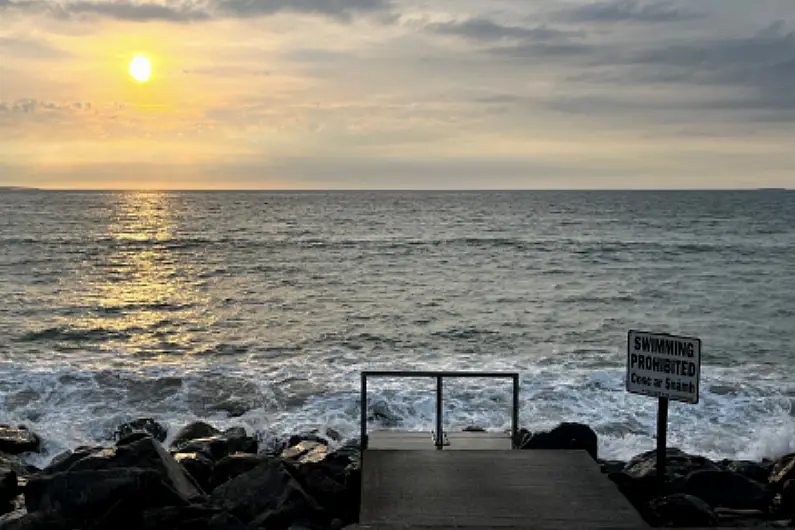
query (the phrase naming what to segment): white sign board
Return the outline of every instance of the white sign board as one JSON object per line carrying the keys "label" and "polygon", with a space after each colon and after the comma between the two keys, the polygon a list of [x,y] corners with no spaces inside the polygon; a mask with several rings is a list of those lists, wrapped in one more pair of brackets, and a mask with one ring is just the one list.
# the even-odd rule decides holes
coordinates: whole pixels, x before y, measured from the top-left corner
{"label": "white sign board", "polygon": [[626,387],[628,392],[650,396],[667,398],[688,403],[698,403],[701,356],[701,340],[697,338],[681,337],[671,335],[634,331],[630,331],[628,337],[628,347]]}

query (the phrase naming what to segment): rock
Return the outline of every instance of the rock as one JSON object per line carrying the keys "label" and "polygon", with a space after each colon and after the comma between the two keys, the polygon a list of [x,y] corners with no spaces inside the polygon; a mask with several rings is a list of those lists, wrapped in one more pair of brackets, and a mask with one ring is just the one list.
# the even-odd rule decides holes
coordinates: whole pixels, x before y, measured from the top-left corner
{"label": "rock", "polygon": [[118,446],[127,445],[129,444],[145,438],[150,438],[152,437],[149,433],[140,431],[141,432],[135,432],[128,435],[118,440],[116,444]]}
{"label": "rock", "polygon": [[614,473],[618,473],[624,470],[626,466],[626,462],[614,460],[606,460],[604,461],[600,461],[600,466],[602,473],[610,474]]}
{"label": "rock", "polygon": [[121,470],[129,468],[155,471],[162,479],[164,483],[175,491],[180,496],[190,500],[201,498],[203,494],[195,482],[163,447],[150,436],[132,443],[112,449],[103,449],[92,452],[88,447],[76,452],[62,462],[48,468],[44,470],[43,475],[61,472],[72,473],[80,471],[115,470]]}
{"label": "rock", "polygon": [[514,441],[514,445],[519,448],[522,448],[532,437],[532,433],[528,430],[524,428],[520,428],[517,432]]}
{"label": "rock", "polygon": [[795,478],[786,482],[778,496],[776,506],[776,514],[787,517],[791,517],[795,516]]}
{"label": "rock", "polygon": [[483,428],[478,426],[468,426],[463,429],[463,432],[486,432],[486,429]]}
{"label": "rock", "polygon": [[114,439],[118,441],[122,440],[133,434],[140,433],[146,433],[150,435],[161,443],[165,441],[167,437],[167,429],[152,418],[141,418],[130,422],[120,425],[114,434]]}
{"label": "rock", "polygon": [[157,471],[150,469],[127,468],[125,469],[107,469],[84,471],[70,471],[32,477],[25,488],[25,501],[28,512],[47,511],[56,511],[64,517],[83,521],[92,521],[125,503],[129,504],[130,511],[134,508],[140,515],[144,508],[168,505],[188,505],[188,500],[166,485]]}
{"label": "rock", "polygon": [[228,438],[239,438],[248,436],[246,430],[242,427],[233,427],[223,431],[223,435]]}
{"label": "rock", "polygon": [[535,433],[521,445],[521,449],[579,449],[586,450],[592,457],[595,461],[597,458],[597,449],[598,441],[596,433],[587,425],[576,423],[563,423],[548,432]]}
{"label": "rock", "polygon": [[209,492],[211,492],[219,486],[238,476],[251,470],[264,462],[262,458],[255,455],[244,453],[237,453],[225,457],[216,463],[213,469],[209,484]]}
{"label": "rock", "polygon": [[170,530],[174,529],[205,530],[249,530],[246,526],[236,518],[227,512],[211,507],[196,505],[181,507],[167,507],[151,509],[144,512],[141,530]]}
{"label": "rock", "polygon": [[14,510],[13,500],[19,495],[20,490],[16,473],[13,471],[0,468],[0,516]]}
{"label": "rock", "polygon": [[67,470],[77,462],[89,456],[105,451],[107,450],[102,447],[93,447],[81,446],[72,451],[66,451],[54,457],[49,464],[41,473],[46,474],[50,474]]}
{"label": "rock", "polygon": [[729,470],[740,474],[750,479],[763,484],[767,483],[770,472],[770,466],[751,461],[745,461],[741,460],[737,461],[725,460],[720,462],[720,465]]}
{"label": "rock", "polygon": [[187,425],[178,432],[171,444],[171,448],[179,450],[179,446],[191,440],[203,438],[209,438],[222,433],[219,430],[204,422],[199,421]]}
{"label": "rock", "polygon": [[615,483],[619,490],[635,508],[648,523],[653,524],[656,516],[650,511],[649,504],[653,499],[664,497],[672,493],[669,488],[667,483],[661,483],[654,475],[648,475],[639,477],[635,477],[622,470],[621,472],[608,474],[608,478]]}
{"label": "rock", "polygon": [[[710,470],[717,471],[722,470],[720,466],[705,457],[690,455],[676,448],[668,448],[666,454],[666,473],[668,477],[677,478],[681,478],[695,471],[704,470]],[[652,476],[656,476],[656,464],[657,452],[652,450],[633,457],[626,465],[624,472],[636,478]]]}
{"label": "rock", "polygon": [[312,441],[302,441],[295,445],[289,447],[283,451],[280,456],[283,459],[301,463],[315,462],[323,460],[329,453],[329,449],[325,443]]}
{"label": "rock", "polygon": [[213,461],[202,454],[203,453],[177,453],[173,455],[174,458],[196,482],[204,492],[210,492],[210,479],[212,475],[214,465]]}
{"label": "rock", "polygon": [[211,495],[211,501],[216,505],[226,510],[254,528],[265,523],[288,527],[289,522],[300,515],[319,514],[320,510],[316,503],[303,489],[287,470],[284,463],[278,460],[272,460],[236,477],[215,489]]}
{"label": "rock", "polygon": [[328,445],[328,440],[327,440],[316,433],[303,433],[305,434],[292,435],[289,439],[286,447],[289,449],[303,442],[319,443],[318,444]]}
{"label": "rock", "polygon": [[650,509],[655,519],[654,524],[658,526],[681,527],[707,527],[716,526],[719,520],[717,516],[707,503],[696,497],[684,494],[676,494],[653,500],[650,505]]}
{"label": "rock", "polygon": [[43,512],[27,513],[23,511],[15,514],[11,517],[0,522],[0,529],[5,530],[74,530],[76,527],[74,522],[53,511]]}
{"label": "rock", "polygon": [[246,453],[256,454],[258,450],[258,443],[256,439],[247,435],[244,429],[240,428],[233,428],[224,433],[204,438],[198,438],[190,440],[176,446],[172,445],[177,452],[187,453],[192,452],[202,453],[213,461],[218,461],[228,455],[241,452]]}
{"label": "rock", "polygon": [[769,506],[773,496],[766,486],[752,480],[734,471],[722,470],[700,470],[691,473],[674,484],[674,488],[680,493],[697,497],[705,502],[713,508],[719,507],[746,510],[764,510]]}
{"label": "rock", "polygon": [[795,453],[791,453],[781,458],[774,464],[769,476],[769,482],[776,490],[783,488],[787,481],[795,479]]}
{"label": "rock", "polygon": [[0,453],[5,453],[13,455],[29,452],[38,451],[41,442],[39,437],[34,433],[23,426],[17,428],[6,425],[0,425]]}
{"label": "rock", "polygon": [[398,415],[391,410],[385,401],[380,401],[372,404],[371,408],[371,412],[368,416],[368,422],[377,422],[382,427],[392,428],[400,426],[400,421]]}
{"label": "rock", "polygon": [[244,400],[232,399],[228,399],[221,402],[214,404],[209,407],[209,410],[213,412],[225,412],[231,418],[238,418],[246,414],[251,409],[252,405]]}
{"label": "rock", "polygon": [[224,438],[220,437],[210,437],[191,440],[181,445],[176,449],[178,453],[200,453],[212,461],[216,461],[221,459],[229,453],[228,441]]}
{"label": "rock", "polygon": [[306,459],[307,454],[300,458],[285,461],[293,471],[293,475],[305,490],[325,511],[329,517],[336,518],[346,524],[354,523],[358,517],[361,486],[360,459],[360,452],[353,448],[346,447],[331,453],[325,453],[322,459],[312,458]]}
{"label": "rock", "polygon": [[713,509],[719,519],[718,526],[725,527],[774,527],[781,525],[775,521],[770,521],[768,512],[763,510],[735,509],[723,508],[720,507]]}

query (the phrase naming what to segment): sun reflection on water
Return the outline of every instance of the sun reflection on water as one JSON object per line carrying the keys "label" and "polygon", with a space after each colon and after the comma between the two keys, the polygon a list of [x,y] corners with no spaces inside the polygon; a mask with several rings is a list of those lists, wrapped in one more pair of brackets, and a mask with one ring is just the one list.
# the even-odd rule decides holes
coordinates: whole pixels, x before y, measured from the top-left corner
{"label": "sun reflection on water", "polygon": [[70,324],[72,328],[89,329],[104,335],[101,350],[136,354],[137,361],[164,363],[180,362],[181,354],[192,352],[200,342],[198,333],[214,323],[214,316],[206,310],[208,297],[202,293],[196,281],[197,271],[192,264],[193,257],[180,238],[181,229],[175,211],[174,196],[166,193],[148,192],[132,192],[117,195],[111,206],[114,211],[102,239],[108,248],[97,253],[103,258],[94,263],[83,293],[93,310]]}

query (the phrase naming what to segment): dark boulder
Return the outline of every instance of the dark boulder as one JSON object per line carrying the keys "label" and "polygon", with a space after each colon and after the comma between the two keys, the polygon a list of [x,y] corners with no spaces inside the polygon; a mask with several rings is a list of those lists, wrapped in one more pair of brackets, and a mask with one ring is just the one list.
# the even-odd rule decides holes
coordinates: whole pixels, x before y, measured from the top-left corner
{"label": "dark boulder", "polygon": [[321,443],[328,446],[330,442],[341,442],[343,438],[341,434],[332,428],[328,427],[321,429],[315,429],[309,432],[294,435],[290,437],[287,444],[287,448],[291,447],[305,441]]}
{"label": "dark boulder", "polygon": [[282,451],[280,457],[285,460],[304,463],[323,460],[329,454],[330,450],[325,443],[313,441],[302,441]]}
{"label": "dark boulder", "polygon": [[219,460],[228,454],[229,450],[228,441],[221,437],[210,437],[191,440],[181,445],[176,449],[177,453],[199,453],[213,461]]}
{"label": "dark boulder", "polygon": [[116,444],[118,446],[128,445],[138,441],[145,438],[150,438],[152,437],[149,433],[141,431],[137,431],[129,434],[119,439]]}
{"label": "dark boulder", "polygon": [[486,432],[486,429],[483,428],[478,426],[468,426],[463,429],[463,432]]}
{"label": "dark boulder", "polygon": [[773,496],[766,486],[750,479],[736,472],[725,470],[698,470],[677,481],[674,485],[677,492],[698,497],[713,508],[719,507],[743,510],[765,510],[771,503]]}
{"label": "dark boulder", "polygon": [[682,494],[675,494],[654,500],[650,504],[650,510],[654,519],[653,524],[657,526],[680,527],[708,527],[717,526],[719,518],[706,502],[692,495]]}
{"label": "dark boulder", "polygon": [[120,425],[114,434],[114,439],[118,441],[136,433],[146,433],[150,435],[161,443],[165,441],[168,433],[166,428],[151,418],[141,418],[130,422]]}
{"label": "dark boulder", "polygon": [[38,451],[41,442],[39,437],[34,433],[23,426],[17,427],[12,427],[8,425],[0,425],[0,453],[5,453],[13,455],[29,452]]}
{"label": "dark boulder", "polygon": [[584,450],[588,452],[595,461],[597,458],[597,451],[598,441],[596,433],[587,425],[576,423],[562,423],[550,431],[532,434],[520,447],[522,449],[553,449]]}
{"label": "dark boulder", "polygon": [[750,479],[763,484],[767,483],[770,472],[770,465],[751,461],[737,460],[739,461],[728,460],[720,461],[720,465],[726,469],[740,474]]}
{"label": "dark boulder", "polygon": [[40,472],[46,474],[50,474],[67,470],[77,462],[89,456],[97,454],[108,450],[100,446],[96,447],[81,446],[72,451],[66,451],[55,456],[47,467]]}
{"label": "dark boulder", "polygon": [[0,523],[0,529],[5,530],[73,530],[78,527],[76,522],[64,517],[63,515],[53,511],[43,512],[26,513],[22,511],[11,516]]}
{"label": "dark boulder", "polygon": [[[718,471],[722,468],[713,461],[701,456],[690,455],[676,448],[668,448],[666,454],[666,473],[668,477],[675,478],[681,478],[695,471],[706,470]],[[648,451],[632,458],[625,467],[624,472],[635,478],[648,477],[652,477],[656,476],[656,463],[657,455],[656,451]]]}
{"label": "dark boulder", "polygon": [[774,488],[779,489],[783,488],[787,481],[795,479],[795,453],[792,453],[780,458],[772,467],[769,477],[769,482]]}
{"label": "dark boulder", "polygon": [[[170,505],[188,505],[188,499],[182,497],[162,481],[160,473],[151,469],[125,468],[82,471],[70,471],[32,477],[25,488],[25,501],[28,512],[45,511],[55,511],[67,518],[88,521],[101,519],[110,511],[116,509],[121,501],[132,502],[138,514],[148,507]],[[129,512],[133,512],[131,505]]]}
{"label": "dark boulder", "polygon": [[0,516],[14,510],[13,501],[21,491],[18,481],[18,476],[16,466],[10,462],[7,465],[4,458],[0,454]]}
{"label": "dark boulder", "polygon": [[59,463],[46,469],[42,474],[45,475],[60,472],[72,473],[81,471],[120,470],[128,468],[151,470],[157,473],[162,479],[165,484],[186,499],[192,499],[201,498],[203,494],[194,481],[162,446],[150,436],[130,444],[111,449],[102,449],[96,452],[88,448],[76,452]]}
{"label": "dark boulder", "polygon": [[303,434],[292,435],[289,439],[287,443],[286,448],[291,448],[303,442],[308,442],[322,444],[327,446],[329,442],[327,440],[315,433],[307,433]]}
{"label": "dark boulder", "polygon": [[652,475],[637,477],[632,476],[624,471],[615,473],[611,473],[607,475],[609,479],[615,483],[619,490],[635,508],[647,522],[653,523],[655,517],[649,508],[649,503],[654,499],[664,497],[670,495],[672,491],[667,483],[661,483],[657,478]]}
{"label": "dark boulder", "polygon": [[175,459],[196,482],[204,492],[210,492],[210,479],[213,472],[214,462],[201,453],[193,453],[177,453],[173,455]]}
{"label": "dark boulder", "polygon": [[361,486],[360,455],[358,449],[351,447],[344,447],[337,451],[324,453],[321,459],[319,453],[311,452],[297,458],[285,460],[293,475],[305,490],[323,509],[329,518],[338,519],[345,524],[350,524],[356,521],[359,510],[359,506]]}
{"label": "dark boulder", "polygon": [[213,469],[209,484],[209,489],[205,491],[211,492],[217,487],[242,474],[247,472],[261,464],[265,461],[262,457],[246,453],[237,453],[225,457],[216,463]]}
{"label": "dark boulder", "polygon": [[782,488],[776,499],[776,514],[780,516],[789,517],[795,517],[795,479],[786,482]]}
{"label": "dark boulder", "polygon": [[[320,510],[316,503],[303,489],[286,468],[284,463],[278,460],[272,460],[236,477],[215,489],[211,495],[211,500],[214,504],[236,516],[245,523],[264,518],[271,523],[286,523],[283,527],[289,526],[289,522],[300,516],[320,514]],[[249,525],[254,529],[262,522],[258,521],[257,525]]]}
{"label": "dark boulder", "polygon": [[607,474],[618,473],[624,470],[627,464],[623,461],[613,460],[600,460],[600,468],[602,472]]}
{"label": "dark boulder", "polygon": [[394,412],[385,401],[379,401],[372,404],[368,416],[368,422],[376,423],[382,427],[391,428],[398,427],[401,423],[399,415]]}
{"label": "dark boulder", "polygon": [[258,450],[258,443],[256,439],[247,435],[244,429],[240,428],[233,428],[221,434],[214,435],[209,437],[192,439],[178,445],[172,445],[174,451],[184,453],[194,452],[201,453],[207,457],[214,461],[218,461],[230,454],[239,453],[247,453],[256,454]]}
{"label": "dark boulder", "polygon": [[171,444],[171,448],[179,450],[180,445],[182,445],[191,440],[202,438],[209,438],[222,433],[219,430],[204,422],[199,421],[187,425],[178,432]]}
{"label": "dark boulder", "polygon": [[141,530],[248,530],[247,526],[227,512],[215,508],[197,505],[180,507],[166,507],[150,509],[144,512]]}

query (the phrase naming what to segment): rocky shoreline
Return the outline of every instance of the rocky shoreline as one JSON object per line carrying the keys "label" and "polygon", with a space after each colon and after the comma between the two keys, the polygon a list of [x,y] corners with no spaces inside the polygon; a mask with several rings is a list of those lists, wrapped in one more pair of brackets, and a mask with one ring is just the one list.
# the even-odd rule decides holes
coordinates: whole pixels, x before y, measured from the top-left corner
{"label": "rocky shoreline", "polygon": [[[242,427],[222,431],[200,421],[181,428],[167,447],[163,445],[167,437],[166,429],[151,419],[141,419],[118,427],[114,447],[83,447],[58,455],[44,470],[25,465],[20,456],[39,449],[40,437],[23,427],[0,426],[0,530],[175,530],[297,530],[302,529],[335,530],[357,523],[361,482],[359,444],[355,441],[344,443],[332,430],[294,435],[277,449],[264,449]],[[599,460],[597,452],[597,435],[587,425],[565,423],[548,432],[534,433],[522,430],[517,441],[522,449],[583,449],[589,453],[650,525],[673,527],[795,527],[795,453],[772,462],[716,461],[669,448],[665,480],[657,478],[655,452],[642,453],[627,462]]]}

